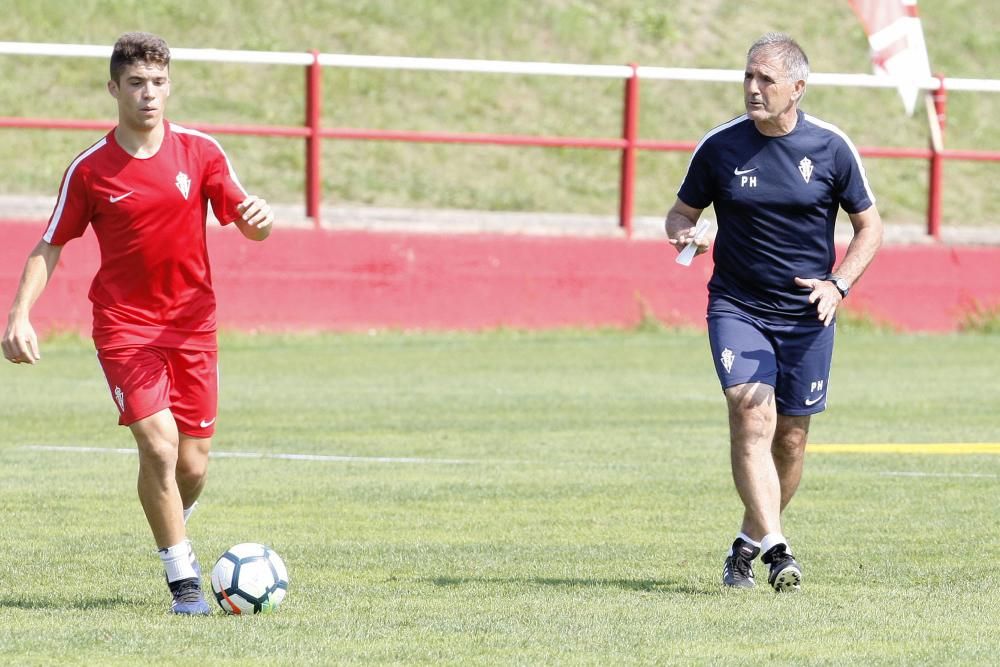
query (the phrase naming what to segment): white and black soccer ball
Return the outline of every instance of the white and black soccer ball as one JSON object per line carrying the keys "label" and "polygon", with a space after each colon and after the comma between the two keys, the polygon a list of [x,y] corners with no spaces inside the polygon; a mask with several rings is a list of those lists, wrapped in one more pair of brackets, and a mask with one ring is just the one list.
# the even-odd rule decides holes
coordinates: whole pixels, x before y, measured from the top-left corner
{"label": "white and black soccer ball", "polygon": [[286,567],[279,555],[266,546],[255,543],[241,543],[230,548],[219,558],[212,570],[211,583],[215,598],[222,609],[229,614],[269,613],[279,605],[287,594],[289,579]]}

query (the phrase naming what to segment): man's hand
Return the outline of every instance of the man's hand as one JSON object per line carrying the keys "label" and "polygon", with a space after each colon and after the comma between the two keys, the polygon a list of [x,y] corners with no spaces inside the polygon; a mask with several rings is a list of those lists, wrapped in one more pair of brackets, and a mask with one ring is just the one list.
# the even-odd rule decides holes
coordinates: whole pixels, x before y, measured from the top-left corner
{"label": "man's hand", "polygon": [[2,348],[4,356],[8,361],[17,364],[23,363],[34,364],[40,359],[40,355],[37,337],[33,327],[27,319],[18,319],[12,318],[9,322],[2,340]]}
{"label": "man's hand", "polygon": [[692,240],[695,244],[695,254],[699,255],[707,252],[710,246],[711,240],[706,233],[697,234],[696,226],[692,226],[677,233],[676,236],[668,237],[668,242],[676,248],[679,252],[684,249]]}
{"label": "man's hand", "polygon": [[838,307],[843,298],[836,286],[830,280],[810,278],[806,280],[795,276],[794,281],[798,286],[808,288],[812,290],[809,296],[809,302],[817,305],[818,318],[823,321],[825,327],[832,323]]}
{"label": "man's hand", "polygon": [[265,200],[254,195],[250,195],[236,207],[241,217],[235,221],[241,232],[248,238],[252,240],[263,240],[270,234],[274,219],[274,215],[270,206]]}
{"label": "man's hand", "polygon": [[677,199],[667,215],[665,222],[665,229],[669,243],[680,253],[692,240],[696,241],[696,255],[702,254],[708,250],[712,240],[708,234],[703,234],[700,239],[695,239],[696,226],[701,215],[703,209],[696,209]]}

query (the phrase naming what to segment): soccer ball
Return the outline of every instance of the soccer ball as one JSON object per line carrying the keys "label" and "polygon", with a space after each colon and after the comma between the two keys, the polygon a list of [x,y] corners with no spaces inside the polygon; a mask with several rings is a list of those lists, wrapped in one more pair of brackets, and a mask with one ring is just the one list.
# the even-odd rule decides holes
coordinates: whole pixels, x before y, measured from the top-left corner
{"label": "soccer ball", "polygon": [[266,546],[255,543],[241,543],[230,548],[219,558],[212,570],[211,583],[216,600],[225,613],[237,615],[248,613],[268,613],[274,610],[286,596],[289,582],[286,566],[278,554]]}

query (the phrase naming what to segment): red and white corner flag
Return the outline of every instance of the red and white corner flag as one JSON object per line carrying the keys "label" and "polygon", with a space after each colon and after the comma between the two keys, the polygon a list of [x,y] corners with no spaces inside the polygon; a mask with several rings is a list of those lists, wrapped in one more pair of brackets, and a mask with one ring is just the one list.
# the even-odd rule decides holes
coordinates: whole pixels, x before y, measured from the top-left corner
{"label": "red and white corner flag", "polygon": [[869,40],[875,74],[894,76],[898,82],[898,90],[908,114],[913,114],[921,89],[917,83],[932,76],[925,42],[917,8],[917,0],[848,0],[864,27]]}

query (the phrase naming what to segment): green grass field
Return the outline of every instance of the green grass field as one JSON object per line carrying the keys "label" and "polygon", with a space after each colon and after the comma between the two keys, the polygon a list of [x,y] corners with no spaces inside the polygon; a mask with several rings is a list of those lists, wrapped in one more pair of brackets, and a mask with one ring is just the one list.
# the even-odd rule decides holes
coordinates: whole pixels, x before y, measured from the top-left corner
{"label": "green grass field", "polygon": [[[169,596],[134,492],[136,456],[110,451],[133,448],[128,431],[114,426],[115,412],[88,341],[62,337],[47,341],[39,367],[0,366],[0,653],[7,664],[234,664],[603,664],[993,665],[999,648],[1000,454],[952,455],[810,453],[802,488],[785,516],[786,530],[806,571],[802,593],[778,596],[765,587],[737,594],[719,587],[723,552],[737,528],[740,506],[729,475],[724,408],[702,333],[679,331],[570,331],[493,333],[262,336],[226,335],[222,342],[223,398],[215,449],[218,454],[257,453],[258,458],[217,457],[190,532],[205,568],[230,544],[247,540],[269,542],[287,562],[293,584],[284,606],[268,617],[175,618],[165,614]],[[1000,408],[995,373],[996,335],[915,336],[846,329],[838,341],[829,411],[813,420],[811,443],[997,443]]]}
{"label": "green grass field", "polygon": [[[143,2],[136,0],[8,0],[0,27],[0,40],[110,45],[125,30],[140,29],[162,33],[173,46],[441,57],[742,69],[748,44],[768,30],[785,30],[801,40],[816,72],[871,72],[867,40],[847,1],[778,0],[742,3],[719,0],[546,0],[499,2],[492,0],[332,0],[279,3],[250,0]],[[411,144],[365,141],[324,141],[323,192],[325,203],[417,207],[616,214],[619,155],[612,151]],[[324,126],[606,137],[621,136],[622,82],[616,80],[390,71],[330,68],[324,72]],[[174,85],[168,116],[179,122],[300,125],[304,118],[304,73],[297,67],[225,65],[177,61],[172,70]],[[116,110],[105,89],[107,63],[100,59],[0,57],[0,68],[18,75],[0,78],[0,115],[112,119]],[[994,78],[1000,47],[1000,12],[986,12],[974,0],[931,0],[919,4],[933,69],[951,77]],[[697,141],[707,130],[743,112],[740,85],[645,81],[641,88],[640,137],[650,139]],[[815,87],[811,88],[803,108],[842,127],[859,146],[927,146],[927,122],[923,112],[907,118],[895,91]],[[0,130],[0,193],[54,195],[68,162],[96,139],[98,133]],[[304,148],[298,139],[221,137],[246,187],[276,202],[303,203]],[[996,225],[1000,201],[997,163],[948,161],[942,223],[951,227]],[[871,159],[866,164],[882,215],[889,224],[925,222],[927,166],[923,160]],[[953,92],[950,97],[945,144],[951,148],[1000,149],[1000,95]],[[688,161],[687,154],[642,152],[638,160],[636,214],[660,216],[670,207]]]}

